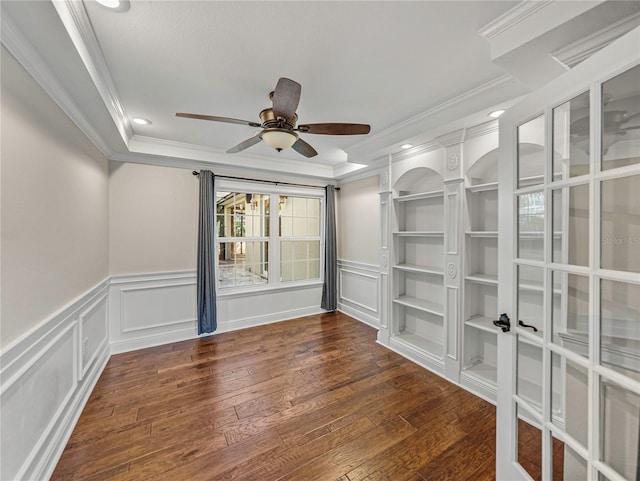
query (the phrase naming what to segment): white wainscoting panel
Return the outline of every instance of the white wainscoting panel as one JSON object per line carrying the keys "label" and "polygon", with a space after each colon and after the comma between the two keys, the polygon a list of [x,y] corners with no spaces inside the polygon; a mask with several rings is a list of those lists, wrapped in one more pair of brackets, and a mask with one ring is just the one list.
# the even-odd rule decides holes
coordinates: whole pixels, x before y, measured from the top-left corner
{"label": "white wainscoting panel", "polygon": [[312,284],[286,287],[250,294],[219,294],[217,302],[218,314],[218,332],[224,332],[291,319],[324,312],[320,307],[322,292],[322,284],[314,283]]}
{"label": "white wainscoting panel", "polygon": [[[0,480],[34,479],[41,480],[50,477],[83,408],[109,357],[107,333],[107,303],[108,279],[57,312],[3,350],[0,354],[0,408],[2,412],[2,424],[0,428]],[[86,339],[84,363],[81,358],[83,350],[81,335]]]}
{"label": "white wainscoting panel", "polygon": [[338,309],[343,312],[375,328],[380,328],[380,274],[378,266],[352,261],[338,260]]}
{"label": "white wainscoting panel", "polygon": [[[196,273],[192,271],[159,273],[129,276],[114,276],[111,281],[109,302],[111,353],[120,353],[198,337],[196,321]],[[217,309],[218,333],[270,323],[323,312],[320,308],[322,285],[318,283],[247,292],[217,292]]]}
{"label": "white wainscoting panel", "polygon": [[110,340],[112,353],[119,353],[197,337],[196,318],[196,274],[192,270],[169,273],[160,273],[112,277],[109,296],[110,312]]}

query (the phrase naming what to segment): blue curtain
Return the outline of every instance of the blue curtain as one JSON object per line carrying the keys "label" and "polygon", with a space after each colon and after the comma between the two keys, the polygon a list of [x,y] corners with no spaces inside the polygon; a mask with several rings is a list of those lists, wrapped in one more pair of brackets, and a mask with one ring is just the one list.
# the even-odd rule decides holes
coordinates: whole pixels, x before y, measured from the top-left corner
{"label": "blue curtain", "polygon": [[197,310],[198,334],[210,333],[216,330],[217,326],[216,297],[215,285],[216,281],[215,264],[215,245],[214,241],[215,231],[215,205],[214,186],[215,176],[211,171],[201,170],[199,174],[199,212],[197,266]]}
{"label": "blue curtain", "polygon": [[325,235],[325,259],[324,280],[321,307],[328,311],[335,311],[337,308],[337,257],[336,234],[335,207],[335,186],[329,185],[325,187],[326,195]]}

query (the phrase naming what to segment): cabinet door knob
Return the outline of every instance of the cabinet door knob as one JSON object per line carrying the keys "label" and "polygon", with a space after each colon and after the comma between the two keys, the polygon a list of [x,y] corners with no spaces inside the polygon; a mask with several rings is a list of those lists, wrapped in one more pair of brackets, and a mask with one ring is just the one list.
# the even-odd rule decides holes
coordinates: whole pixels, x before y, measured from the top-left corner
{"label": "cabinet door knob", "polygon": [[504,313],[500,315],[499,320],[494,320],[493,323],[496,326],[501,328],[502,332],[509,332],[511,327],[510,320],[509,316],[505,313]]}

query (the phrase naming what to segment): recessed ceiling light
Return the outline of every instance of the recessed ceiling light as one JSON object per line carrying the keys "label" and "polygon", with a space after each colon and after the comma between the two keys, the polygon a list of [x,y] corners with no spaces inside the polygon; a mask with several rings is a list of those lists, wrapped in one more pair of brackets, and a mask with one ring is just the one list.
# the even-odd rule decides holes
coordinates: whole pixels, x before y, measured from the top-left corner
{"label": "recessed ceiling light", "polygon": [[116,11],[120,12],[124,12],[130,9],[130,4],[129,0],[96,0],[97,3],[103,6]]}
{"label": "recessed ceiling light", "polygon": [[149,120],[144,118],[137,117],[132,119],[133,122],[139,125],[149,125],[153,123]]}
{"label": "recessed ceiling light", "polygon": [[97,2],[98,3],[108,8],[114,8],[112,9],[118,8],[120,4],[120,0],[96,0]]}
{"label": "recessed ceiling light", "polygon": [[406,143],[408,144],[404,144],[399,147],[402,149],[408,149],[412,147],[414,145]]}
{"label": "recessed ceiling light", "polygon": [[506,110],[497,110],[490,112],[488,115],[492,118],[497,118],[501,116],[505,111]]}

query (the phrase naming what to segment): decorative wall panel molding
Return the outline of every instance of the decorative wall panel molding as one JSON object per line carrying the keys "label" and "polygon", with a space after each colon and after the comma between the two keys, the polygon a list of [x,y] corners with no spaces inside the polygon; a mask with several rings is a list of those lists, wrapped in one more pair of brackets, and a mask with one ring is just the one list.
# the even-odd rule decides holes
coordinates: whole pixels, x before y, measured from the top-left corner
{"label": "decorative wall panel molding", "polygon": [[[2,461],[0,479],[46,479],[50,477],[83,408],[109,357],[109,349],[106,326],[108,313],[107,306],[108,278],[51,316],[5,349],[0,354],[1,378],[0,400],[2,415],[0,454]],[[83,356],[83,346],[82,339],[86,339]]]}
{"label": "decorative wall panel molding", "polygon": [[346,260],[338,260],[338,309],[355,318],[376,328],[380,327],[380,311],[379,307],[380,287],[380,276],[379,267],[374,265]]}
{"label": "decorative wall panel molding", "polygon": [[[2,424],[0,428],[1,479],[49,479],[93,388],[112,354],[197,337],[195,314],[195,271],[180,272],[117,276],[105,280],[57,312],[0,352],[0,404],[2,411]],[[218,294],[218,333],[325,312],[320,307],[322,283],[312,283],[287,289],[275,289],[248,293]],[[364,281],[366,287],[361,309],[352,311],[354,316],[369,324],[377,325],[378,287],[375,266],[347,263],[349,270],[357,272],[349,292],[358,292],[358,280]]]}
{"label": "decorative wall panel molding", "polygon": [[110,332],[111,352],[116,353],[129,351],[197,337],[196,320],[196,277],[193,271],[179,271],[181,272],[146,274],[135,276],[114,276],[111,281],[109,298],[110,310]]}

